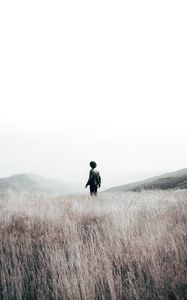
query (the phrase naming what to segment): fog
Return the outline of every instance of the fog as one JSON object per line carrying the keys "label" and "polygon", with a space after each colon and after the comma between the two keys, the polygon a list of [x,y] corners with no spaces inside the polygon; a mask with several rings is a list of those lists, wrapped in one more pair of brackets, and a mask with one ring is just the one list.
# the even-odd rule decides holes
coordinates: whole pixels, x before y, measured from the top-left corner
{"label": "fog", "polygon": [[185,1],[132,1],[128,2],[120,1],[59,1],[51,2],[38,0],[30,3],[23,1],[8,1],[0,3],[0,38],[1,42],[0,53],[0,105],[0,177],[8,176],[17,173],[32,172],[48,177],[60,178],[68,182],[78,182],[84,185],[87,179],[90,160],[95,160],[102,177],[103,188],[136,180],[186,167],[187,139],[186,106],[187,92],[186,88],[187,76],[187,46],[186,35],[187,21],[186,17],[187,5]]}

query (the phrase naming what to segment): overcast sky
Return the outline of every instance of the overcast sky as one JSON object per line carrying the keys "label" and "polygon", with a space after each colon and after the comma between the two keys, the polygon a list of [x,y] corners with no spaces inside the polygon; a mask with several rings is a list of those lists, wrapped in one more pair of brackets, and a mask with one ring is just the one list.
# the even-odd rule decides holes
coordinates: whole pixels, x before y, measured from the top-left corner
{"label": "overcast sky", "polygon": [[151,1],[105,1],[101,0],[89,1],[46,1],[37,0],[27,1],[7,1],[0,1],[0,177],[8,176],[15,173],[32,172],[49,177],[61,178],[67,181],[86,182],[89,169],[88,162],[93,159],[97,162],[103,181],[103,188],[186,167],[187,139],[186,103],[187,97],[187,1]]}

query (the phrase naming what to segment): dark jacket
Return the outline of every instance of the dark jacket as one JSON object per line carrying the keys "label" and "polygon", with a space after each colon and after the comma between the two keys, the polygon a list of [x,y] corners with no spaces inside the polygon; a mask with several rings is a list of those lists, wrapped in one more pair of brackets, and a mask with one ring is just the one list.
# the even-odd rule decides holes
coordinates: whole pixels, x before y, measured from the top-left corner
{"label": "dark jacket", "polygon": [[89,178],[87,183],[86,186],[90,185],[91,186],[99,186],[100,188],[101,184],[101,178],[99,172],[95,169],[91,169],[89,173]]}

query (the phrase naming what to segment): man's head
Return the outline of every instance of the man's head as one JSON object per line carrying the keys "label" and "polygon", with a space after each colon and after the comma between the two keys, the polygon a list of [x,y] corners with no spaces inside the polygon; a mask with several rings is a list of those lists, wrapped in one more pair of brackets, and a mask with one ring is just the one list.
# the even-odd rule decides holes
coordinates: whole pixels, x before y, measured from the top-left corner
{"label": "man's head", "polygon": [[93,169],[97,167],[97,166],[96,162],[92,161],[90,163],[90,167]]}

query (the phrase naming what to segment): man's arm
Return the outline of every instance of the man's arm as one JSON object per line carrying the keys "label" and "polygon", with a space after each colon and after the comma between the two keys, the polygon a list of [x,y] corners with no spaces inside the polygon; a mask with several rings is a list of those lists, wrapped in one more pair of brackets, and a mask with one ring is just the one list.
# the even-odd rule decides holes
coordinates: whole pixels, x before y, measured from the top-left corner
{"label": "man's arm", "polygon": [[90,185],[91,172],[90,170],[89,174],[89,178],[85,186],[85,188],[88,188],[86,187]]}
{"label": "man's arm", "polygon": [[98,174],[98,186],[101,187],[101,179],[99,171]]}

